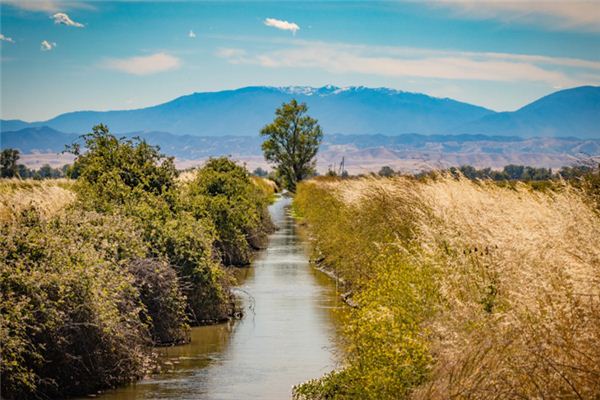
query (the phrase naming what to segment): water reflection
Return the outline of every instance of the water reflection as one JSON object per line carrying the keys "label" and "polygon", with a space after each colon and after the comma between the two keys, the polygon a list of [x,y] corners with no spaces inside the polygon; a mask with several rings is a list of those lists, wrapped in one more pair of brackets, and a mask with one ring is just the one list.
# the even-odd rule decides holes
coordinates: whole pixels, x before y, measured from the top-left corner
{"label": "water reflection", "polygon": [[238,272],[240,294],[247,313],[242,320],[219,325],[193,328],[191,344],[159,349],[165,369],[161,374],[121,389],[105,393],[100,397],[105,400],[150,399],[282,399],[290,397],[292,386],[308,379],[318,377],[336,366],[333,310],[341,305],[335,291],[335,284],[309,266],[305,246],[297,234],[295,225],[288,212],[290,200],[283,197],[270,208],[273,220],[281,228],[270,237],[269,247],[258,255],[251,268]]}

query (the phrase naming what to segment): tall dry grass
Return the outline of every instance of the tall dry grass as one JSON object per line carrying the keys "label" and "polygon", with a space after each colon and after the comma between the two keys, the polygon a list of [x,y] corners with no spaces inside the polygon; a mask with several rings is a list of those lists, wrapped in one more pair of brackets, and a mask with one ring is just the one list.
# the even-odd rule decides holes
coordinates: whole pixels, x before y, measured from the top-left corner
{"label": "tall dry grass", "polygon": [[13,179],[0,179],[0,223],[14,220],[21,212],[29,208],[33,208],[39,211],[40,215],[44,218],[50,217],[71,203],[76,200],[76,195],[71,189],[74,182],[68,179],[24,180],[15,178]]}
{"label": "tall dry grass", "polygon": [[[371,245],[382,249],[397,246],[397,254],[406,253],[394,264],[383,264],[384,273],[375,261],[361,275],[381,286],[385,279],[406,279],[403,274],[395,275],[388,270],[401,267],[405,261],[422,268],[434,268],[436,294],[428,299],[436,311],[419,323],[419,330],[425,337],[432,361],[428,369],[426,382],[416,386],[409,396],[418,399],[600,398],[600,217],[580,191],[566,184],[558,184],[552,191],[535,191],[523,183],[505,189],[491,182],[476,182],[443,176],[425,181],[403,178],[310,182],[319,189],[311,192],[314,198],[327,193],[334,196],[346,210],[345,216],[359,220],[366,214],[382,213],[398,234],[394,240],[372,234],[373,240],[387,241]],[[360,235],[363,229],[358,225],[348,235]],[[394,282],[389,288],[405,287],[404,282]],[[353,270],[345,271],[341,273],[356,279]],[[347,249],[350,264],[353,256],[351,249]],[[316,243],[327,251],[328,243]],[[364,291],[377,290],[366,285]],[[382,303],[376,307],[391,308]]]}
{"label": "tall dry grass", "polygon": [[502,189],[491,183],[476,184],[466,180],[457,181],[447,178],[422,185],[422,200],[433,213],[433,219],[421,222],[420,237],[423,246],[433,259],[437,259],[444,277],[440,282],[440,291],[445,303],[441,312],[430,324],[434,333],[433,350],[437,360],[431,382],[419,393],[419,398],[593,398],[600,395],[600,220],[579,192],[565,184],[557,191],[545,193],[532,191],[523,183],[514,190]]}

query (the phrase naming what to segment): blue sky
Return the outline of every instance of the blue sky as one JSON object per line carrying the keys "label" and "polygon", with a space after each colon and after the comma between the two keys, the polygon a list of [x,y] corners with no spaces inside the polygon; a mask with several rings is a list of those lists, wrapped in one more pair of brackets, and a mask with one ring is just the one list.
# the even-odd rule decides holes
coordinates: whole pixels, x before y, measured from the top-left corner
{"label": "blue sky", "polygon": [[506,2],[478,0],[418,2],[224,2],[187,1],[85,2],[46,0],[1,0],[1,117],[5,119],[44,120],[67,111],[125,109],[154,105],[191,92],[224,90],[253,85],[287,86],[292,85],[382,86],[461,100],[500,111],[516,109],[537,98],[563,88],[584,85],[600,85],[600,1],[526,1]]}

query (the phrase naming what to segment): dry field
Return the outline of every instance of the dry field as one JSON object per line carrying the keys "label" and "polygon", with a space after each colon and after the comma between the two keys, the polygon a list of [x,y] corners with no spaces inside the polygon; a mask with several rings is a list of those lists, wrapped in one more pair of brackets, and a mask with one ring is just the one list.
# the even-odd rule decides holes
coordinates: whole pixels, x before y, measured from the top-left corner
{"label": "dry field", "polygon": [[0,222],[7,221],[12,219],[21,212],[32,207],[40,211],[41,216],[46,218],[53,215],[58,211],[74,201],[76,197],[75,193],[70,189],[74,181],[67,179],[28,180],[14,179],[2,179],[0,182]]}

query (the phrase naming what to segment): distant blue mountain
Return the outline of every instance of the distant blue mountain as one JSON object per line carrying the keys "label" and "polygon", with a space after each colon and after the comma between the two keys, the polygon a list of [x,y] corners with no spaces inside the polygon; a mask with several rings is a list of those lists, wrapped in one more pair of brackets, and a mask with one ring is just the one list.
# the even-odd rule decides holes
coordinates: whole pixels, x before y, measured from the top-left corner
{"label": "distant blue mountain", "polygon": [[321,88],[301,87],[248,87],[235,90],[190,94],[166,103],[144,109],[106,112],[80,111],[63,114],[47,121],[34,123],[28,126],[47,126],[60,131],[81,133],[88,132],[92,126],[101,122],[107,124],[112,131],[121,133],[135,131],[159,131],[200,136],[220,136],[224,135],[255,136],[263,126],[273,119],[275,108],[293,98],[308,103],[310,115],[317,118],[326,133],[363,134],[379,133],[388,134],[417,133],[432,134],[446,131],[448,127],[456,127],[493,113],[493,111],[461,102],[383,88],[375,89],[360,87],[342,88],[326,86]]}
{"label": "distant blue mountain", "polygon": [[[188,159],[198,159],[215,156],[235,154],[240,155],[262,155],[260,147],[262,140],[258,135],[250,136],[223,136],[219,137],[205,136],[177,135],[164,132],[129,132],[121,135],[127,137],[138,137],[153,145],[159,146],[162,153]],[[40,127],[31,127],[18,130],[0,133],[0,149],[11,148],[18,149],[22,154],[41,153],[58,153],[64,151],[67,146],[75,143],[84,144],[79,134],[64,133],[46,126]]]}
{"label": "distant blue mountain", "polygon": [[3,132],[15,131],[36,125],[37,124],[33,124],[20,120],[0,120],[0,131]]}
{"label": "distant blue mountain", "polygon": [[43,125],[42,127],[30,127],[8,132],[3,130],[0,134],[0,144],[2,149],[9,148],[19,149],[23,153],[57,153],[65,150],[65,145],[71,144],[78,139],[79,134],[70,134],[61,132]]}
{"label": "distant blue mountain", "polygon": [[600,138],[600,87],[590,86],[584,86],[576,88],[559,91],[537,100],[514,112],[505,112],[490,114],[476,121],[471,122],[456,130],[455,133],[478,133],[490,135],[517,135],[527,137],[537,136],[544,137],[577,137],[587,139]]}
{"label": "distant blue mountain", "polygon": [[144,109],[100,112],[94,111],[80,111],[63,114],[47,121],[31,123],[15,120],[1,122],[2,132],[14,131],[25,128],[46,126],[62,132],[83,133],[89,132],[92,126],[101,123],[107,124],[112,132],[167,132],[178,135],[203,136],[256,136],[261,128],[272,120],[275,108],[293,98],[308,104],[310,115],[318,119],[327,134],[381,134],[391,136],[406,134],[443,135],[463,134],[530,137],[576,137],[584,139],[600,138],[600,87],[586,86],[560,91],[542,98],[514,112],[496,112],[477,106],[453,100],[383,88],[345,87],[326,86],[321,88],[303,87],[264,87],[260,86],[217,92],[196,93],[178,98],[166,103]]}

